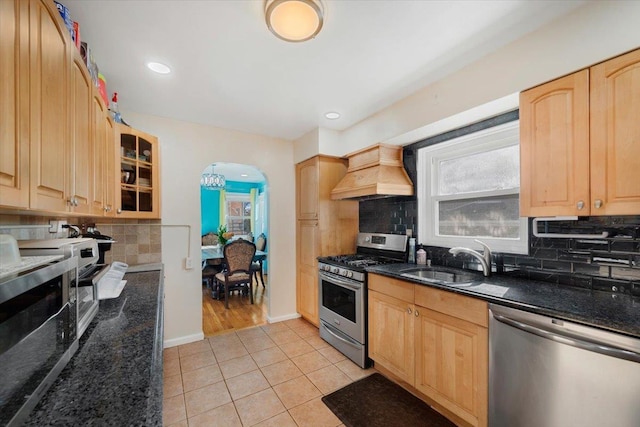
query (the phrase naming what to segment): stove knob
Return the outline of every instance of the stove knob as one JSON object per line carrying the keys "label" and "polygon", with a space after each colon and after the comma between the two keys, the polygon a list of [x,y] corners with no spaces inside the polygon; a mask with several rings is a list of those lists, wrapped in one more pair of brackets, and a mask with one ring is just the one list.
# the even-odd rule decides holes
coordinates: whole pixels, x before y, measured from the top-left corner
{"label": "stove knob", "polygon": [[323,268],[324,271],[330,271],[331,269],[332,268],[328,265],[324,265]]}
{"label": "stove knob", "polygon": [[339,272],[339,268],[337,267],[331,267],[330,272],[333,273],[338,274]]}
{"label": "stove knob", "polygon": [[352,278],[353,277],[353,273],[352,271],[348,271],[346,275],[348,278]]}

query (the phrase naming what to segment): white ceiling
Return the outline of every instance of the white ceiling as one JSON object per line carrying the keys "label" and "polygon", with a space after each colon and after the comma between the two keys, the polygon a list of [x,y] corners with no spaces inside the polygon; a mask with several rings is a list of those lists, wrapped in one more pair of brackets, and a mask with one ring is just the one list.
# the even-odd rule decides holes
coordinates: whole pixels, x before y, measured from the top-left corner
{"label": "white ceiling", "polygon": [[[586,1],[508,0],[489,1],[373,0],[325,0],[325,25],[316,39],[301,43],[287,43],[269,33],[264,20],[264,0],[172,1],[62,0],[80,26],[81,40],[87,41],[101,72],[105,75],[109,92],[118,92],[120,109],[294,140],[316,127],[343,130],[425,86],[582,5]],[[163,62],[174,70],[170,75],[158,75],[144,67],[147,61]],[[339,111],[343,116],[334,122],[323,118],[326,111]]]}

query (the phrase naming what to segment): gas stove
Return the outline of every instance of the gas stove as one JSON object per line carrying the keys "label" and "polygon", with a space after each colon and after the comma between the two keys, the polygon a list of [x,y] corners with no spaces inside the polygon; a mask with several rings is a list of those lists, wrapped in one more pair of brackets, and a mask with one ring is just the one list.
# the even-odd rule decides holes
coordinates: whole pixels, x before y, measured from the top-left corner
{"label": "gas stove", "polygon": [[320,336],[334,347],[340,351],[361,367],[366,368],[370,363],[367,354],[367,275],[365,267],[382,264],[404,262],[407,237],[402,235],[367,233],[359,233],[357,240],[357,252],[353,254],[331,256],[319,258],[319,300]]}
{"label": "gas stove", "polygon": [[399,235],[375,233],[359,233],[357,240],[357,253],[353,254],[339,255],[323,257],[319,258],[319,270],[324,271],[364,282],[366,278],[366,273],[365,268],[369,266],[402,262],[405,262],[407,237],[403,235]]}
{"label": "gas stove", "polygon": [[330,256],[325,258],[325,261],[339,266],[360,267],[364,267],[383,264],[395,263],[399,260],[384,257],[362,254],[350,254],[346,255]]}

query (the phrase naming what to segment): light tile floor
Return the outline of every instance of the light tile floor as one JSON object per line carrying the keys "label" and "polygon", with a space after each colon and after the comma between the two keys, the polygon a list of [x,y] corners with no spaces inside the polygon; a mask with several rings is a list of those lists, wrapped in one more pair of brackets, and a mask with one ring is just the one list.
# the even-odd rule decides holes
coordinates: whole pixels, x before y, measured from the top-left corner
{"label": "light tile floor", "polygon": [[302,319],[286,321],[219,335],[200,341],[164,350],[164,394],[163,417],[165,426],[267,426],[334,427],[344,425],[321,401],[321,397],[372,373],[373,369],[363,370],[319,337],[317,328]]}

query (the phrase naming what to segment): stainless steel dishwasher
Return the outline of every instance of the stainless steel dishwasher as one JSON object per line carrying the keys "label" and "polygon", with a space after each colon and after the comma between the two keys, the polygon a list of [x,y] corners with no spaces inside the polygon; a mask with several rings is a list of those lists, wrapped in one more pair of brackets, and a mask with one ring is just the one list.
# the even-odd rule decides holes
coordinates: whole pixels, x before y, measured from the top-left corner
{"label": "stainless steel dishwasher", "polygon": [[640,339],[608,332],[565,321],[491,304],[489,330],[490,349],[489,358],[489,426],[494,427],[603,427],[640,427]]}

